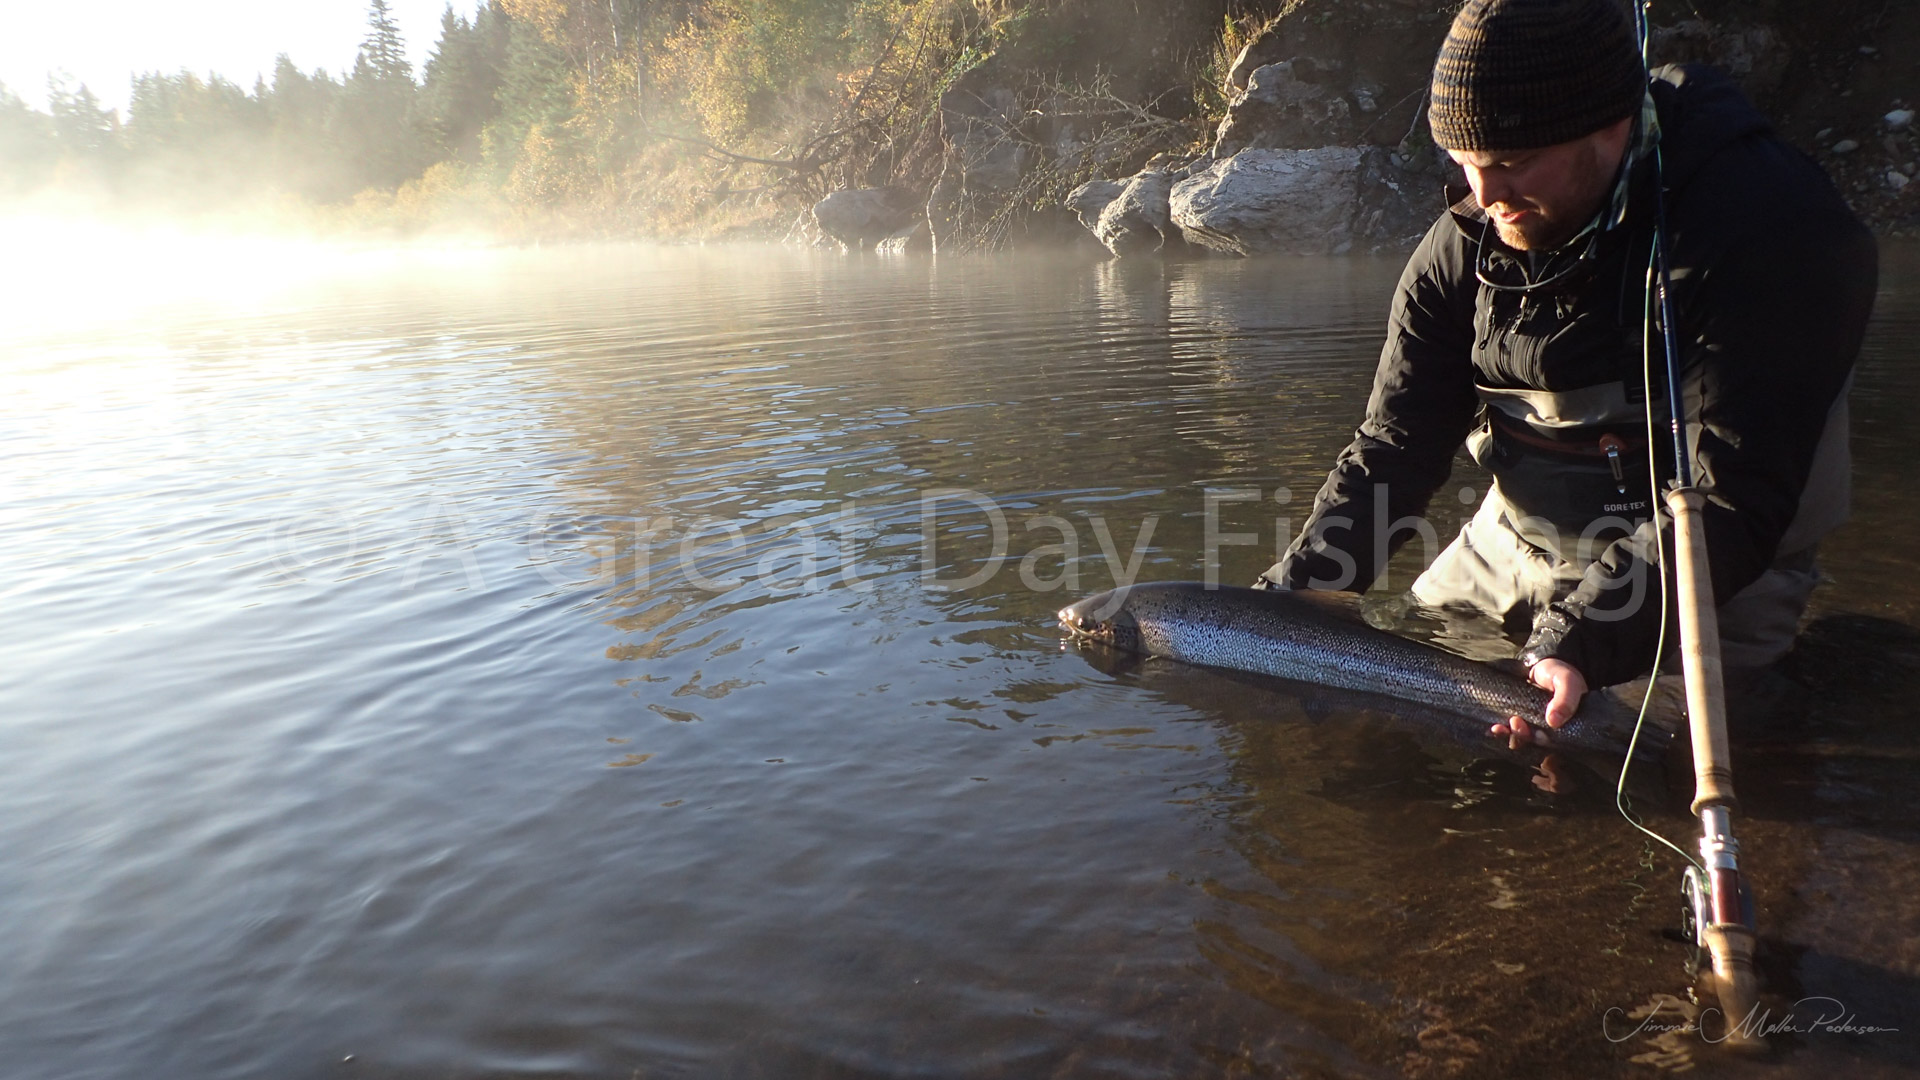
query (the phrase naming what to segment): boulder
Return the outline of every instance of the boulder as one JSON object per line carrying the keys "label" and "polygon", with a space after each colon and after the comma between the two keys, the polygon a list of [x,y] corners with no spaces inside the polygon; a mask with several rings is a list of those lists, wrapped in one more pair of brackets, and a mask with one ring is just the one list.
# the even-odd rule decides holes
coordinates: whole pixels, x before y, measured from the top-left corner
{"label": "boulder", "polygon": [[903,187],[840,190],[830,194],[814,206],[813,215],[822,232],[839,241],[850,250],[867,250],[880,241],[909,227],[923,212],[920,200]]}
{"label": "boulder", "polygon": [[1207,249],[1241,255],[1268,253],[1317,254],[1346,252],[1353,247],[1356,210],[1361,206],[1360,182],[1367,155],[1355,147],[1327,146],[1314,149],[1250,149],[1217,161],[1171,188],[1168,214],[1186,241]]}
{"label": "boulder", "polygon": [[1285,59],[1287,44],[1274,24],[1262,32],[1242,48],[1230,67],[1226,81],[1234,90],[1243,91],[1248,88],[1252,73],[1261,67],[1273,64]]}
{"label": "boulder", "polygon": [[1148,169],[1125,182],[1118,194],[1100,210],[1094,229],[1095,236],[1117,257],[1124,258],[1166,253],[1170,246],[1176,250],[1185,247],[1170,217],[1169,200],[1174,181],[1172,174],[1165,169]]}
{"label": "boulder", "polygon": [[1081,224],[1091,231],[1096,231],[1101,212],[1120,195],[1126,185],[1124,181],[1094,180],[1082,184],[1072,190],[1065,200],[1066,207],[1074,212]]}
{"label": "boulder", "polygon": [[1252,72],[1246,91],[1231,104],[1216,134],[1215,155],[1228,158],[1244,149],[1285,149],[1319,147],[1350,141],[1354,108],[1341,92],[1339,66],[1298,56],[1291,60],[1265,65]]}
{"label": "boulder", "polygon": [[921,217],[902,229],[880,240],[876,247],[878,253],[890,255],[925,254],[932,252],[933,246],[928,219]]}

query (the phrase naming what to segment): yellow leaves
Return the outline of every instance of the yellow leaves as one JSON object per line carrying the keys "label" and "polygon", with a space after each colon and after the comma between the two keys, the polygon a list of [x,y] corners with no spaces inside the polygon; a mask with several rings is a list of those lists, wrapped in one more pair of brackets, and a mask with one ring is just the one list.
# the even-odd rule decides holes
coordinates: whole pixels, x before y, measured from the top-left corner
{"label": "yellow leaves", "polygon": [[512,19],[532,25],[538,29],[544,39],[551,44],[561,44],[561,31],[571,13],[569,0],[500,0],[501,7]]}
{"label": "yellow leaves", "polygon": [[592,170],[584,170],[569,140],[557,138],[537,123],[528,133],[507,181],[506,188],[515,199],[526,203],[551,205],[565,201]]}

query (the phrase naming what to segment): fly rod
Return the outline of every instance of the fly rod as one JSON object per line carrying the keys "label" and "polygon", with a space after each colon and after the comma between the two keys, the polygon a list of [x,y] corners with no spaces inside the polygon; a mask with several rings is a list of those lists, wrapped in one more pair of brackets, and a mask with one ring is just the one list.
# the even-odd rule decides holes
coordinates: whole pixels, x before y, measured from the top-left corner
{"label": "fly rod", "polygon": [[[1654,148],[1654,230],[1652,287],[1655,291],[1665,363],[1667,403],[1674,453],[1674,480],[1664,497],[1673,521],[1674,586],[1696,785],[1691,811],[1700,820],[1700,868],[1688,867],[1682,885],[1696,944],[1711,954],[1712,987],[1726,1026],[1726,1044],[1752,1050],[1764,1045],[1750,1021],[1758,996],[1753,958],[1756,936],[1748,890],[1738,865],[1739,846],[1733,835],[1732,818],[1737,809],[1726,728],[1724,677],[1705,526],[1706,495],[1694,485],[1681,384],[1678,336],[1671,295],[1671,258],[1660,150]],[[1646,4],[1636,4],[1636,21],[1645,62],[1648,21]]]}

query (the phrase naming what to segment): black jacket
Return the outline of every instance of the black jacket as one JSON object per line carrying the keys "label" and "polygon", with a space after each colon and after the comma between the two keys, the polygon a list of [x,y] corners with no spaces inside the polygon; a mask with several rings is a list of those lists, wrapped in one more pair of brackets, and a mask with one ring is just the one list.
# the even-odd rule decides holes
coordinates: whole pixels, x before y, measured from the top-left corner
{"label": "black jacket", "polygon": [[[1652,85],[1661,123],[1674,298],[1695,483],[1710,496],[1705,521],[1716,601],[1723,603],[1766,571],[1796,510],[1829,410],[1845,383],[1859,348],[1876,288],[1876,245],[1815,163],[1780,140],[1727,78],[1708,68],[1662,68]],[[1518,297],[1481,287],[1474,264],[1484,234],[1488,275],[1519,273],[1518,257],[1493,235],[1470,198],[1439,218],[1408,263],[1397,290],[1365,420],[1318,493],[1311,520],[1284,558],[1262,576],[1288,588],[1367,588],[1383,569],[1374,532],[1385,523],[1424,513],[1431,496],[1447,479],[1454,454],[1480,418],[1476,385],[1567,391],[1621,378],[1624,367],[1639,372],[1645,270],[1652,232],[1651,165],[1632,189],[1627,222],[1603,236],[1589,265],[1518,310]],[[1605,548],[1576,591],[1537,617],[1528,652],[1567,660],[1596,687],[1635,677],[1652,666],[1662,606],[1636,589],[1611,587],[1659,562],[1656,529],[1671,529],[1662,506],[1657,516]],[[1376,490],[1384,486],[1386,518],[1376,519]],[[1383,547],[1389,554],[1412,533],[1403,530]],[[1661,417],[1664,387],[1648,387]]]}

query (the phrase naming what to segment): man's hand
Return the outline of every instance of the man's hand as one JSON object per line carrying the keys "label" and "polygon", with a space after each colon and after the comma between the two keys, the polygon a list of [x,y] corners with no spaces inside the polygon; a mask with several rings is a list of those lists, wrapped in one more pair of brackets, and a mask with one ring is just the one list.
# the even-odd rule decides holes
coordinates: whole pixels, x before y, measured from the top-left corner
{"label": "man's hand", "polygon": [[[1571,719],[1588,687],[1583,675],[1568,663],[1557,659],[1542,659],[1530,669],[1529,678],[1536,685],[1553,693],[1544,718],[1547,728],[1559,728]],[[1510,747],[1516,750],[1529,745],[1547,745],[1549,741],[1546,730],[1538,730],[1523,717],[1513,716],[1506,723],[1491,725],[1491,735],[1509,737]]]}

